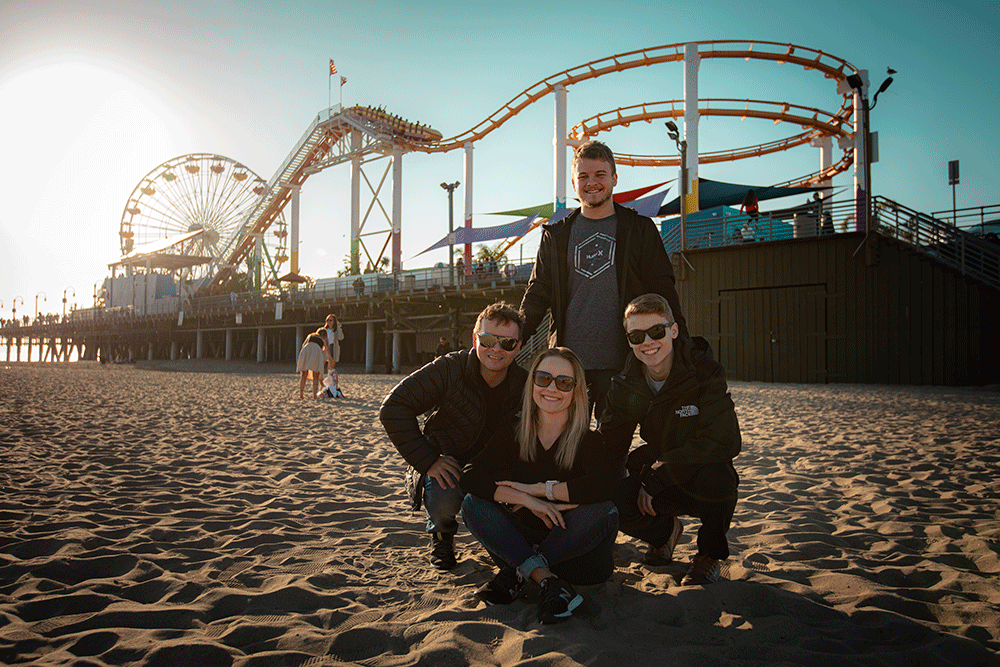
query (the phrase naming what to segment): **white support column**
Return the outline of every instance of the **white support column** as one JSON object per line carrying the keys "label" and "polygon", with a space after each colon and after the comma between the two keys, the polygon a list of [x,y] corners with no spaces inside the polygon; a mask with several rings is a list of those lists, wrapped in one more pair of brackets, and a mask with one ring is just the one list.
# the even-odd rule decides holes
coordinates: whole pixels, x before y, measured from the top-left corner
{"label": "white support column", "polygon": [[152,342],[149,342],[147,352],[147,361],[153,361],[154,355],[154,346]]}
{"label": "white support column", "polygon": [[402,270],[401,249],[402,188],[402,181],[403,177],[402,166],[403,149],[400,144],[394,142],[393,149],[392,212],[392,273],[398,283],[401,279],[399,274]]}
{"label": "white support column", "polygon": [[204,333],[200,328],[196,333],[196,359],[203,359],[204,345]]}
{"label": "white support column", "polygon": [[303,325],[296,325],[295,330],[295,349],[297,355],[303,343],[305,338]]}
{"label": "white support column", "polygon": [[555,87],[555,115],[553,144],[554,148],[554,208],[558,210],[567,208],[566,169],[567,130],[566,124],[567,104],[566,87],[561,84]]}
{"label": "white support column", "polygon": [[261,363],[265,361],[265,331],[263,327],[258,327],[257,332],[257,363]]}
{"label": "white support column", "polygon": [[352,153],[351,170],[351,239],[350,243],[351,263],[351,274],[360,275],[359,261],[360,245],[360,185],[362,177],[361,169],[362,163],[361,149],[362,135],[360,130],[354,129],[351,133],[351,149]]}
{"label": "white support column", "polygon": [[299,274],[299,231],[300,209],[300,196],[301,186],[289,184],[291,191],[291,236],[289,245],[290,253],[290,272]]}
{"label": "white support column", "polygon": [[369,374],[373,373],[374,367],[375,345],[375,329],[374,322],[366,322],[366,345],[365,368],[365,373]]}
{"label": "white support column", "polygon": [[226,329],[225,346],[225,358],[227,361],[231,361],[233,357],[233,340],[234,334],[232,329]]}
{"label": "white support column", "polygon": [[[464,192],[465,196],[464,219],[464,225],[466,229],[472,229],[473,205],[473,143],[467,142],[464,146],[465,150],[464,157]],[[467,242],[464,246],[464,251],[463,270],[467,273],[472,269],[472,244]]]}
{"label": "white support column", "polygon": [[687,163],[686,212],[690,214],[699,211],[699,192],[698,185],[699,163],[699,148],[698,135],[699,131],[698,86],[698,79],[700,63],[700,57],[697,43],[686,43],[684,51],[684,138],[687,142],[686,159]]}
{"label": "white support column", "polygon": [[[810,145],[820,149],[820,169],[825,172],[832,167],[832,137],[828,135],[823,135],[814,138],[810,141]],[[831,190],[825,190],[819,193],[822,203],[820,214],[820,219],[822,222],[824,215],[829,213],[831,203],[830,198]],[[829,188],[832,184],[832,178],[826,178],[819,182],[819,186]]]}
{"label": "white support column", "polygon": [[867,70],[859,70],[859,75],[863,84],[862,89],[854,91],[855,146],[854,159],[855,219],[855,231],[863,231],[867,230],[867,209],[868,195],[867,190],[869,161],[868,156],[868,147],[866,139],[867,127],[865,100],[867,98],[869,82]]}
{"label": "white support column", "polygon": [[174,361],[178,359],[179,351],[179,345],[177,341],[171,341],[170,356],[170,360]]}

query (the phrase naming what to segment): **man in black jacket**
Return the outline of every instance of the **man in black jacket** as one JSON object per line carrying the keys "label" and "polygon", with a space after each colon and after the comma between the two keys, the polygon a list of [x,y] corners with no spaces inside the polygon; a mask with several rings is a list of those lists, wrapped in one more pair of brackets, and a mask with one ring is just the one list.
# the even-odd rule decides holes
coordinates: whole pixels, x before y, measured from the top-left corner
{"label": "man in black jacket", "polygon": [[600,417],[611,378],[623,365],[628,352],[620,322],[626,304],[639,295],[652,292],[662,295],[670,304],[683,337],[688,335],[675,286],[673,268],[659,233],[652,220],[614,202],[612,196],[617,177],[613,153],[604,143],[593,141],[576,148],[572,164],[572,183],[582,207],[562,220],[544,227],[533,271],[521,303],[521,309],[525,317],[524,340],[534,334],[546,311],[552,309],[549,346],[567,346],[579,356],[585,368],[591,406]]}
{"label": "man in black jacket", "polygon": [[729,553],[727,535],[736,505],[738,477],[732,461],[741,450],[741,437],[735,408],[727,387],[724,369],[713,358],[704,338],[681,339],[667,300],[656,294],[645,294],[632,301],[625,311],[625,329],[633,354],[622,373],[614,377],[599,429],[610,447],[619,452],[628,451],[637,424],[644,443],[628,455],[628,476],[620,482],[616,504],[620,513],[620,531],[647,542],[650,548],[644,560],[650,564],[669,564],[683,529],[677,515],[693,515],[702,521],[697,537],[697,551],[681,584],[697,585],[715,582]]}
{"label": "man in black jacket", "polygon": [[[400,382],[383,400],[379,417],[391,441],[406,461],[419,474],[427,520],[426,531],[432,535],[431,564],[440,571],[455,568],[454,536],[458,528],[457,517],[464,495],[458,483],[463,466],[480,450],[497,426],[514,420],[520,408],[528,372],[513,362],[520,350],[523,321],[521,314],[509,304],[499,301],[481,312],[475,324],[472,351],[460,350],[437,358]],[[428,412],[422,432],[416,417]]]}

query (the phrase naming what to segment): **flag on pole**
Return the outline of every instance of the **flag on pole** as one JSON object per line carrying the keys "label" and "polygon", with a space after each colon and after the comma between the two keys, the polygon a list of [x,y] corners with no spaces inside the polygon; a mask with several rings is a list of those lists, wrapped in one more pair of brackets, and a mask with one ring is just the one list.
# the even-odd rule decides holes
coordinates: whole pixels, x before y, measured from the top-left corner
{"label": "flag on pole", "polygon": [[340,79],[340,85],[342,86],[346,84],[347,82],[347,78],[343,76],[341,76]]}
{"label": "flag on pole", "polygon": [[329,65],[329,73],[331,76],[337,74],[337,70],[335,66],[334,61],[330,58]]}

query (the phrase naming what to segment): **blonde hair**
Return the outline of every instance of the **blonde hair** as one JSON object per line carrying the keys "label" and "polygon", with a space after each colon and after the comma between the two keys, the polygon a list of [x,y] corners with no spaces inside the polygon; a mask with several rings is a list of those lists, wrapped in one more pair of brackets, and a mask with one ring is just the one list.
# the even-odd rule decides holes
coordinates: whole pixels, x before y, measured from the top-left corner
{"label": "blonde hair", "polygon": [[536,457],[536,442],[538,435],[538,409],[533,399],[533,375],[544,359],[555,356],[565,359],[572,365],[575,381],[567,424],[557,442],[555,459],[560,468],[569,470],[573,465],[582,439],[589,429],[589,412],[584,369],[577,355],[565,347],[555,347],[544,351],[537,355],[530,368],[522,403],[521,419],[516,436],[520,446],[520,459],[526,461],[534,461]]}

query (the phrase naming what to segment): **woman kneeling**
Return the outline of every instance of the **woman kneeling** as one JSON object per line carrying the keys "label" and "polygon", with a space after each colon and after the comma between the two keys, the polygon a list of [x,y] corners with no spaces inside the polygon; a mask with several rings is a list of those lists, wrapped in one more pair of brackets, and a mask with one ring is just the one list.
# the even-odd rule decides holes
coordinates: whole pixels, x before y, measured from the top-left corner
{"label": "woman kneeling", "polygon": [[511,604],[529,578],[541,586],[540,622],[555,623],[569,618],[583,600],[571,586],[602,583],[610,577],[614,568],[612,552],[618,528],[618,514],[612,499],[620,461],[615,461],[598,434],[590,430],[584,371],[578,358],[569,348],[559,347],[542,352],[533,362],[524,394],[520,425],[500,429],[481,452],[464,468],[460,483],[467,495],[462,505],[464,521],[471,533],[482,543],[500,569],[497,575],[475,593],[487,604]]}

